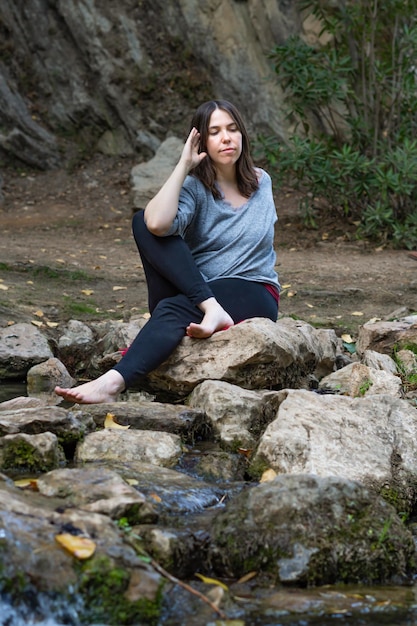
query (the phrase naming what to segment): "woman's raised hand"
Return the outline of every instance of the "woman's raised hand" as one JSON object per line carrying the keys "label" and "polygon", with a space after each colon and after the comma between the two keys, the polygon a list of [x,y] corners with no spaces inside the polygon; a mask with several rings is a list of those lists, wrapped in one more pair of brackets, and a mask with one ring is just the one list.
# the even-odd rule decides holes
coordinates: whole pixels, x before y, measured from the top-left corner
{"label": "woman's raised hand", "polygon": [[207,156],[207,152],[199,152],[200,134],[196,128],[192,128],[184,146],[181,157],[181,160],[185,161],[189,171],[195,167]]}

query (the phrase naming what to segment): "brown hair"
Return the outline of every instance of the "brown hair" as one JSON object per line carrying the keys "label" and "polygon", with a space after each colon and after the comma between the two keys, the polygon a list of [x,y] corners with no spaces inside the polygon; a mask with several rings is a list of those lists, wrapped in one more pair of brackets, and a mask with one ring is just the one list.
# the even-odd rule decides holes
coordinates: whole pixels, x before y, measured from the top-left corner
{"label": "brown hair", "polygon": [[[209,124],[211,116],[214,110],[221,109],[228,113],[234,121],[242,135],[242,152],[236,164],[236,169],[237,185],[240,193],[244,196],[249,198],[258,188],[258,181],[252,158],[250,152],[249,139],[246,128],[240,113],[234,105],[225,100],[212,100],[201,104],[195,113],[192,119],[190,130],[194,127],[200,132],[200,151],[206,151]],[[216,184],[216,172],[212,162],[208,155],[190,173],[199,179],[213,194],[214,198],[220,198],[221,194]]]}

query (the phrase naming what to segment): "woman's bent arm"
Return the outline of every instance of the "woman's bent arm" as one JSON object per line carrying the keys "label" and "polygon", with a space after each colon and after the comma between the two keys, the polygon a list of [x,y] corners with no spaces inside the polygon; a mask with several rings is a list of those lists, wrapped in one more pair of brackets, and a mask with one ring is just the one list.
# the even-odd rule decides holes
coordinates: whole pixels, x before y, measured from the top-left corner
{"label": "woman's bent arm", "polygon": [[146,206],[144,217],[148,230],[155,235],[160,236],[164,235],[170,228],[177,213],[180,192],[185,179],[189,172],[206,156],[205,152],[198,152],[200,134],[194,127],[190,133],[185,144],[180,158],[178,163],[170,176],[159,191]]}

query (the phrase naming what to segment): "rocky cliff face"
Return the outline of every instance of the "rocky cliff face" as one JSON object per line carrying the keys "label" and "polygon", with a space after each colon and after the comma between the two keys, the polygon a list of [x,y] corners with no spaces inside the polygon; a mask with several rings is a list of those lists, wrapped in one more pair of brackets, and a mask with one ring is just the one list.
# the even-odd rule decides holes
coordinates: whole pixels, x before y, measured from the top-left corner
{"label": "rocky cliff face", "polygon": [[86,151],[100,150],[112,154],[135,154],[149,159],[163,139],[172,133],[186,134],[190,114],[200,102],[212,98],[229,98],[241,108],[253,132],[273,132],[283,138],[287,132],[281,108],[282,95],[268,57],[272,48],[301,28],[300,18],[291,0],[119,0],[2,0],[0,7],[0,156],[42,168],[57,167],[67,156],[70,145]]}

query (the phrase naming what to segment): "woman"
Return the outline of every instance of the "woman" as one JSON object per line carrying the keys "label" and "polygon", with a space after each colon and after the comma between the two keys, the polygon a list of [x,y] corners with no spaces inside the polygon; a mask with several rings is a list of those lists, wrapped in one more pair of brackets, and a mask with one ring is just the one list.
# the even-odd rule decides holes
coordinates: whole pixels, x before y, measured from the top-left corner
{"label": "woman", "polygon": [[265,171],[254,167],[249,150],[249,138],[239,111],[229,101],[208,101],[199,107],[193,118],[190,132],[177,165],[169,178],[143,211],[136,213],[133,219],[133,232],[143,264],[148,287],[150,318],[118,364],[99,378],[74,388],[56,387],[55,392],[67,400],[82,403],[115,402],[120,393],[139,381],[168,358],[186,334],[194,338],[202,339],[241,321],[253,317],[265,317],[275,321],[278,313],[279,283],[275,270],[274,225],[277,219],[272,193],[271,179]]}

